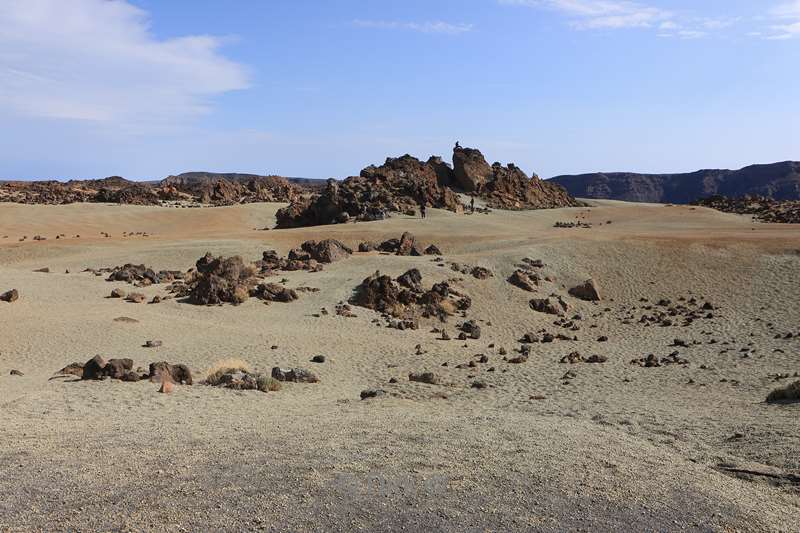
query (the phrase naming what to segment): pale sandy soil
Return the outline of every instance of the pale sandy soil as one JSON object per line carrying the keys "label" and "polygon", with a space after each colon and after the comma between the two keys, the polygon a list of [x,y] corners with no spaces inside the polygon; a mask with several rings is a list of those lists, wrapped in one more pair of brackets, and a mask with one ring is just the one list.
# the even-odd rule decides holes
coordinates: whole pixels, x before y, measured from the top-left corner
{"label": "pale sandy soil", "polygon": [[[700,209],[603,201],[590,208],[467,216],[431,210],[427,221],[400,216],[382,222],[276,231],[256,231],[274,223],[275,204],[193,209],[75,205],[59,207],[0,204],[0,292],[16,287],[21,299],[0,309],[0,530],[167,531],[245,530],[640,531],[797,531],[800,523],[800,484],[762,476],[740,478],[721,472],[727,466],[780,475],[800,473],[799,405],[765,405],[764,396],[777,385],[769,375],[800,372],[800,338],[774,340],[775,333],[800,332],[800,226],[754,224],[747,218]],[[294,303],[265,305],[253,299],[240,306],[198,307],[172,300],[153,306],[105,298],[113,287],[132,288],[81,272],[85,268],[143,262],[157,269],[188,269],[206,251],[256,260],[269,247],[283,253],[307,239],[333,237],[350,244],[399,236],[405,229],[441,248],[447,260],[489,267],[496,276],[482,282],[467,276],[458,284],[474,301],[468,317],[483,321],[481,340],[438,341],[430,321],[415,332],[375,326],[376,313],[355,307],[357,318],[342,318],[331,311],[365,277],[376,270],[395,275],[417,266],[426,286],[457,275],[426,258],[357,254],[318,273],[285,273],[289,286],[319,287]],[[97,355],[134,358],[138,367],[157,360],[187,363],[198,376],[222,357],[239,357],[265,372],[275,365],[308,367],[320,375],[320,384],[287,384],[277,393],[235,392],[197,385],[162,396],[151,383],[47,381],[56,369]],[[533,296],[505,282],[522,257],[541,258],[558,283],[541,290],[543,296],[593,276],[605,296],[599,306],[566,297],[582,320],[577,342],[533,343],[529,362],[516,366],[501,361],[500,346],[513,354],[523,333],[545,329],[557,334],[552,317],[531,311],[526,302]],[[621,323],[624,308],[681,296],[717,304],[716,318],[669,328]],[[691,364],[642,369],[628,362],[651,353],[666,357],[675,338],[703,341],[701,345],[677,349]],[[606,364],[559,364],[560,357],[573,351],[609,356]],[[435,370],[446,384],[434,386],[407,382],[409,371]],[[590,229],[555,229],[553,223],[578,217],[597,224]],[[376,386],[388,392],[384,398],[360,402],[359,392]],[[472,370],[454,368],[484,353],[491,361]],[[142,348],[147,339],[164,340],[161,349]],[[470,389],[473,379],[486,380],[489,389]],[[308,362],[315,353],[328,356],[325,365]],[[560,378],[568,369],[578,373],[569,385]],[[142,289],[148,296],[165,293],[161,286]],[[122,237],[123,231],[150,233],[149,237]],[[135,325],[112,321],[119,316],[136,318]],[[457,316],[445,326],[455,339]],[[418,342],[428,353],[414,355]],[[315,317],[324,306],[332,314]],[[49,240],[30,242],[37,233]],[[51,274],[32,272],[49,266]]]}

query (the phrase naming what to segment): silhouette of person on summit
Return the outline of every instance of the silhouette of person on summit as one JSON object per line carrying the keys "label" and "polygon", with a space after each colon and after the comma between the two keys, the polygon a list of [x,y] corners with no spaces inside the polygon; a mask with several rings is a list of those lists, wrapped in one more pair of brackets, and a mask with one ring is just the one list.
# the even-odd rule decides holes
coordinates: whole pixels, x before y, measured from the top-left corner
{"label": "silhouette of person on summit", "polygon": [[459,141],[456,141],[455,145],[455,149],[461,149],[461,147]]}

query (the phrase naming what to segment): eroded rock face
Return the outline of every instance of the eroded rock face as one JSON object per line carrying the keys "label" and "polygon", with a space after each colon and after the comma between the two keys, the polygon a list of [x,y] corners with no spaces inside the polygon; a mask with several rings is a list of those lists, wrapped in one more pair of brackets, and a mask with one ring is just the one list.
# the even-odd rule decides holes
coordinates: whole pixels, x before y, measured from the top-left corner
{"label": "eroded rock face", "polygon": [[483,190],[488,182],[493,179],[493,171],[480,151],[476,149],[455,147],[453,155],[453,178],[458,187],[467,192],[479,192]]}
{"label": "eroded rock face", "polygon": [[472,192],[485,199],[487,206],[491,208],[515,210],[582,206],[559,185],[539,179],[535,174],[530,177],[513,163],[503,166],[497,162],[489,166],[480,151],[475,149],[455,147],[453,156],[455,182],[467,192]]}

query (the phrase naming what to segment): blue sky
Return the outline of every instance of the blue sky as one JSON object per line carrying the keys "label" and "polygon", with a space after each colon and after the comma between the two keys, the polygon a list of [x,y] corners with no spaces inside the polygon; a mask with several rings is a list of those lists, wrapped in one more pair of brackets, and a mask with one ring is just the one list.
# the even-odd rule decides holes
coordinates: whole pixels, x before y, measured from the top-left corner
{"label": "blue sky", "polygon": [[481,148],[491,161],[513,162],[544,177],[568,173],[616,170],[674,172],[800,158],[800,0],[405,0],[401,1],[217,0],[0,0],[0,179],[83,178],[120,174],[133,179],[156,179],[187,170],[234,171],[326,178],[357,174],[363,166],[408,152],[423,159],[434,153],[448,158],[454,141]]}

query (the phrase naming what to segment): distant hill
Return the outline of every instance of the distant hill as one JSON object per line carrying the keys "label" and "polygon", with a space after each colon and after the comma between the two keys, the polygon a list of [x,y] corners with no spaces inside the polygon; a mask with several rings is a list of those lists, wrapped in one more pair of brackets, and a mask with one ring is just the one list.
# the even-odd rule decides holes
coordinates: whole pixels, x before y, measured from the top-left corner
{"label": "distant hill", "polygon": [[[187,186],[218,182],[218,181],[223,180],[240,183],[246,183],[253,180],[260,180],[266,177],[261,175],[242,173],[219,173],[199,171],[187,172],[177,175],[172,175],[160,181],[160,185]],[[326,180],[322,179],[287,177],[286,179],[291,183],[302,186],[315,188],[324,186]]]}
{"label": "distant hill", "polygon": [[638,202],[671,203],[686,204],[702,198],[718,195],[729,197],[740,197],[745,195],[762,196],[778,200],[800,200],[800,162],[787,161],[778,163],[754,165],[737,170],[702,170],[690,173],[676,174],[643,174],[620,172],[557,176],[550,180],[564,187],[571,195],[582,198],[611,199]]}

